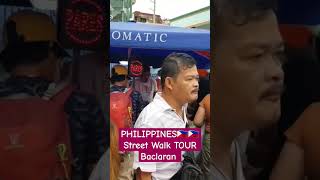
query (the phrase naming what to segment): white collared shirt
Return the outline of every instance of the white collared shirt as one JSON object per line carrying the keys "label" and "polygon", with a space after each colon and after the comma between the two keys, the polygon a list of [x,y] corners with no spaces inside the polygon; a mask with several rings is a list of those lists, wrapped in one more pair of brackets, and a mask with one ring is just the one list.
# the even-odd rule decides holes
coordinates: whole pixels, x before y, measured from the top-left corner
{"label": "white collared shirt", "polygon": [[[143,110],[137,120],[134,127],[137,128],[185,128],[187,123],[186,111],[187,109],[187,104],[182,107],[183,118],[179,116],[173,108],[163,99],[159,93],[157,93],[154,98],[152,102],[147,106]],[[152,178],[154,180],[167,180],[174,176],[182,166],[181,162],[139,162],[139,153],[135,151],[134,156],[134,161],[133,168],[136,169],[140,167],[141,171],[146,172],[151,172]],[[183,162],[182,154],[185,152],[182,152],[181,158]]]}

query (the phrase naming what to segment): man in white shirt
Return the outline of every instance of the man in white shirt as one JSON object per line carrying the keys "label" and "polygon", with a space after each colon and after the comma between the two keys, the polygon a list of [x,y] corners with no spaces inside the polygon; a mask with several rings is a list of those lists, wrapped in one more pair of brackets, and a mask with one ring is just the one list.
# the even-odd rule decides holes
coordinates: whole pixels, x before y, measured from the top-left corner
{"label": "man in white shirt", "polygon": [[[161,77],[162,93],[157,93],[154,99],[141,113],[135,124],[135,128],[185,128],[187,124],[186,112],[187,104],[196,100],[198,97],[199,83],[198,85],[199,76],[197,71],[196,62],[191,56],[183,53],[171,53],[164,61],[162,66]],[[182,165],[182,162],[139,162],[138,152],[135,152],[134,157],[134,169],[137,169],[138,179],[141,180],[167,180],[174,176],[178,172]]]}
{"label": "man in white shirt", "polygon": [[136,91],[140,92],[140,93],[142,96],[143,101],[150,103],[153,99],[154,95],[157,91],[157,84],[155,80],[150,77],[150,67],[146,65],[144,65],[142,74],[140,78],[135,80],[135,84],[134,86]]}
{"label": "man in white shirt", "polygon": [[214,129],[211,129],[213,142],[211,145],[212,160],[209,173],[206,179],[225,180],[244,180],[244,177],[241,166],[242,160],[234,157],[241,157],[239,143],[235,140],[240,134],[248,130],[254,130],[271,125],[277,122],[280,116],[280,102],[284,76],[282,71],[284,45],[278,28],[278,24],[274,9],[277,3],[272,0],[253,0],[247,1],[219,0],[215,0],[214,9],[214,20],[213,24],[214,44],[212,51],[214,56],[213,67],[212,85],[213,97],[213,114],[212,122]]}

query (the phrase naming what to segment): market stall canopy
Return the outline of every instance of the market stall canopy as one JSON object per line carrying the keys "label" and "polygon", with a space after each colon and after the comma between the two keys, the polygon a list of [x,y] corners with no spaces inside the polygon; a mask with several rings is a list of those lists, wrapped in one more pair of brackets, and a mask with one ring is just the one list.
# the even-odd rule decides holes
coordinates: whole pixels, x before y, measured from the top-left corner
{"label": "market stall canopy", "polygon": [[210,30],[191,29],[161,25],[138,23],[131,22],[127,23],[121,22],[110,22],[110,43],[109,58],[110,62],[117,63],[120,61],[127,61],[132,58],[137,59],[144,64],[156,67],[160,67],[165,57],[173,52],[182,52],[190,55],[197,60],[197,68],[210,69],[210,57],[209,53],[210,47]]}
{"label": "market stall canopy", "polygon": [[181,50],[190,51],[197,50],[210,51],[210,30],[192,29],[162,25],[147,24],[141,23],[135,23],[131,22],[127,23],[119,22],[110,22],[110,46],[113,47],[139,48],[150,49],[160,49]]}

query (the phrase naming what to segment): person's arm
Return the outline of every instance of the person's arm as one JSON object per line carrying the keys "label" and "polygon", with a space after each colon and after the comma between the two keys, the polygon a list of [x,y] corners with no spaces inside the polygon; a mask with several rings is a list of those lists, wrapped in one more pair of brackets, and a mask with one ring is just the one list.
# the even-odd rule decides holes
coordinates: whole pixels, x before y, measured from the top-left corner
{"label": "person's arm", "polygon": [[150,172],[146,172],[140,171],[140,173],[138,173],[138,177],[137,180],[151,180],[152,178],[151,173]]}
{"label": "person's arm", "polygon": [[306,135],[309,130],[310,132],[310,125],[314,120],[318,118],[318,113],[320,108],[319,104],[313,104],[306,109],[294,124],[285,134],[287,138],[287,140],[278,159],[277,163],[274,168],[271,176],[270,180],[304,180],[304,156],[305,138],[309,138]]}
{"label": "person's arm", "polygon": [[304,151],[300,147],[295,144],[290,142],[291,141],[287,141],[284,146],[277,162],[273,170],[271,175],[270,180],[304,180]]}
{"label": "person's arm", "polygon": [[[142,168],[145,170],[143,171],[139,168],[142,167],[147,167],[151,164],[146,164],[138,162],[137,159],[134,159],[134,163],[133,167],[136,171],[136,179],[139,180],[152,180],[152,172],[148,172],[144,171],[147,169]],[[154,166],[151,168],[155,168],[155,164],[151,165]],[[135,167],[139,166],[138,167],[138,168]],[[155,170],[152,171],[155,172]]]}
{"label": "person's arm", "polygon": [[197,127],[201,127],[203,125],[205,117],[205,109],[201,106],[200,105],[195,116],[193,124],[194,123]]}

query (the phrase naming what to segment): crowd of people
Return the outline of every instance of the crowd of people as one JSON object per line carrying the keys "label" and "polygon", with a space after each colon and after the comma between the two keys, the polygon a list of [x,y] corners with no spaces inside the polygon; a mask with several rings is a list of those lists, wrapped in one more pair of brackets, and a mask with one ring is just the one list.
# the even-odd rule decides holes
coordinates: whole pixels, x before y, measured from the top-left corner
{"label": "crowd of people", "polygon": [[[187,54],[183,53],[172,53],[164,59],[159,75],[161,84],[161,93],[157,87],[157,83],[150,75],[150,68],[147,66],[143,66],[143,72],[141,76],[132,83],[128,83],[130,78],[127,68],[121,65],[115,65],[111,71],[111,79],[112,83],[110,97],[110,108],[115,107],[119,109],[111,110],[110,115],[111,121],[115,128],[127,127],[136,128],[174,128],[205,127],[205,139],[204,143],[206,148],[197,157],[197,161],[205,170],[210,158],[210,123],[210,103],[209,86],[198,86],[204,81],[209,82],[208,73],[201,73],[201,79],[199,76],[199,72],[196,66],[196,60]],[[183,164],[183,153],[181,154],[182,158],[181,162],[159,162],[149,163],[139,162],[138,152],[118,152],[121,160],[119,161],[117,156],[111,156],[111,164],[114,165],[111,179],[131,180],[135,178],[140,180],[151,179],[181,179],[181,172]],[[120,123],[117,121],[127,121],[127,118],[119,118],[119,111],[126,112],[131,112],[133,115],[130,123]],[[111,142],[116,142],[118,137],[112,136]],[[124,103],[126,98],[130,98],[131,103]],[[112,146],[117,146],[117,143],[111,144],[111,148],[116,148]],[[198,100],[200,93],[203,99]],[[128,106],[122,106],[123,103]],[[131,117],[127,115],[122,117]],[[119,93],[123,94],[120,97]],[[130,93],[130,96],[125,94]],[[125,108],[121,110],[118,108]],[[135,107],[140,103],[137,108]]]}
{"label": "crowd of people", "polygon": [[[316,140],[318,134],[319,98],[320,87],[317,82],[320,75],[320,39],[310,30],[302,47],[292,47],[289,40],[281,33],[277,17],[277,0],[234,1],[230,0],[216,0],[213,6],[212,31],[214,42],[211,50],[214,61],[211,69],[212,77],[210,77],[211,91],[204,94],[199,92],[195,95],[196,89],[201,90],[201,82],[190,79],[189,83],[184,84],[184,76],[197,77],[194,60],[187,55],[178,53],[172,54],[164,60],[160,75],[162,93],[157,93],[149,103],[140,113],[133,126],[137,128],[155,128],[176,127],[183,128],[190,126],[204,128],[203,147],[200,155],[195,158],[202,172],[200,176],[189,176],[193,179],[240,180],[314,180],[320,178],[317,165],[320,160],[318,151],[320,147]],[[138,162],[138,154],[133,152],[131,175],[135,174],[135,179],[183,179],[181,173],[184,169],[185,161],[174,163],[165,162],[149,163]],[[210,99],[214,105],[211,113],[210,108]],[[295,36],[305,36],[298,32]],[[210,81],[204,81],[207,86]],[[160,118],[152,114],[159,114]],[[167,109],[172,111],[163,111]]]}
{"label": "crowd of people", "polygon": [[[9,17],[4,27],[5,48],[0,55],[0,62],[7,75],[0,77],[0,124],[0,179],[39,179],[96,180],[109,179],[132,180],[169,179],[178,180],[186,177],[185,166],[187,154],[195,161],[194,167],[199,167],[201,171],[197,176],[189,176],[196,179],[233,180],[315,180],[320,178],[317,165],[320,160],[319,153],[320,147],[317,142],[320,92],[320,87],[317,82],[320,75],[320,40],[313,35],[305,48],[292,48],[281,35],[276,15],[276,0],[259,0],[245,1],[215,0],[212,25],[214,37],[212,75],[197,69],[195,58],[183,53],[172,53],[165,58],[157,79],[151,77],[150,66],[144,65],[142,75],[133,81],[126,66],[114,65],[110,73],[110,89],[106,85],[103,66],[104,53],[96,52],[84,58],[81,68],[87,68],[92,65],[93,71],[90,75],[79,73],[80,82],[72,83],[73,67],[65,58],[71,56],[57,41],[56,26],[47,14],[29,10],[18,11]],[[192,156],[182,151],[182,162],[139,162],[137,152],[120,152],[118,146],[118,128],[181,128],[198,127],[203,129],[203,147],[199,155],[191,152]],[[107,110],[107,103],[110,103],[110,122]],[[214,107],[209,107],[212,102]]]}

